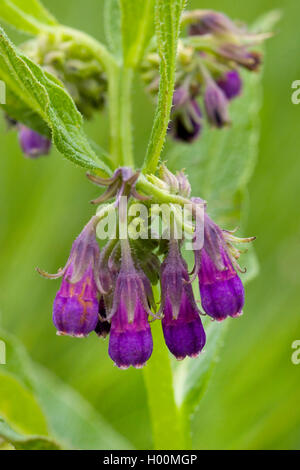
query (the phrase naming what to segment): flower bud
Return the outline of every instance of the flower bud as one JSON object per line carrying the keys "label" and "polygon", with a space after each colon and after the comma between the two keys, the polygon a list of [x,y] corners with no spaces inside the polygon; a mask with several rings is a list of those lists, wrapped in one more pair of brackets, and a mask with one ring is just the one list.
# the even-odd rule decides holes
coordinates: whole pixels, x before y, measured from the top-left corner
{"label": "flower bud", "polygon": [[178,244],[175,240],[171,240],[169,252],[167,257],[163,263],[161,271],[162,305],[163,316],[162,323],[163,331],[166,344],[171,353],[179,360],[183,360],[186,356],[195,357],[202,351],[206,341],[206,337],[193,294],[192,287],[190,283],[186,264],[182,258],[179,251]]}
{"label": "flower bud", "polygon": [[217,82],[218,87],[222,90],[228,100],[230,100],[234,98],[240,94],[241,92],[242,87],[242,83],[240,75],[238,71],[236,70],[229,70],[224,76],[220,78]]}
{"label": "flower bud", "polygon": [[209,80],[205,91],[204,100],[205,107],[208,119],[211,125],[220,128],[230,123],[228,111],[228,101],[224,93],[213,80]]}
{"label": "flower bud", "polygon": [[196,100],[191,98],[184,87],[181,87],[175,90],[173,98],[173,109],[169,126],[169,133],[175,140],[179,140],[185,142],[190,143],[199,137],[202,129],[202,112]]}
{"label": "flower bud", "polygon": [[28,157],[32,159],[37,158],[41,156],[48,155],[51,147],[51,141],[47,138],[43,136],[31,129],[23,125],[19,125],[19,139],[20,145],[24,154]]}
{"label": "flower bud", "polygon": [[197,35],[214,34],[218,35],[229,33],[233,33],[237,31],[237,27],[225,14],[211,10],[195,10],[186,14],[190,16],[189,20],[191,23],[189,33],[191,35]]}

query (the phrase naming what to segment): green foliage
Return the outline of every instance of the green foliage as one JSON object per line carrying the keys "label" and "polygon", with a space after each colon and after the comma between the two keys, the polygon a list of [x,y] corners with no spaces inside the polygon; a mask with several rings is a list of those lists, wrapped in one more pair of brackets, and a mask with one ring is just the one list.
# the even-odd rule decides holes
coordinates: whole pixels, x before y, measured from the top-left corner
{"label": "green foliage", "polygon": [[98,449],[104,449],[133,448],[130,444],[115,431],[99,415],[81,396],[53,375],[34,363],[28,356],[24,349],[15,338],[0,331],[0,339],[6,343],[7,364],[0,372],[1,387],[0,394],[0,416],[4,417],[5,423],[0,421],[0,436],[18,448],[45,448],[59,446],[53,440],[42,436],[48,436],[48,426],[53,437],[64,448],[87,449],[91,448]]}
{"label": "green foliage", "polygon": [[158,161],[165,141],[167,129],[169,121],[175,81],[175,73],[177,50],[177,44],[180,27],[180,20],[185,4],[185,0],[156,0],[156,6],[155,19],[157,44],[161,62],[160,69],[160,83],[158,99],[158,104],[155,115],[144,167],[144,171],[150,173],[156,171]]}
{"label": "green foliage", "polygon": [[53,16],[46,10],[38,0],[0,0],[0,18],[7,23],[17,29],[26,33],[35,35],[43,32],[47,27],[57,25],[57,23]]}
{"label": "green foliage", "polygon": [[0,39],[0,49],[1,53],[0,62],[0,76],[5,82],[8,88],[24,102],[28,107],[41,116],[51,129],[52,133],[53,139],[59,151],[73,162],[83,167],[92,169],[102,174],[106,175],[110,174],[110,170],[93,151],[83,130],[82,117],[77,110],[72,99],[56,79],[49,74],[44,72],[39,66],[35,64],[19,52],[16,49],[7,37],[3,30],[1,30]]}

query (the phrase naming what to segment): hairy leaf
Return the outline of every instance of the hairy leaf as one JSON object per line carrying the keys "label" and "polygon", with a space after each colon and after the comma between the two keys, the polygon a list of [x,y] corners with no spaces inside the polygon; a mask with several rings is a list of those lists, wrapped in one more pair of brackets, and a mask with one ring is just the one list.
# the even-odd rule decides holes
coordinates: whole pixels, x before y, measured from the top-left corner
{"label": "hairy leaf", "polygon": [[165,140],[169,121],[175,82],[175,74],[177,50],[177,45],[180,27],[180,20],[185,4],[185,0],[156,0],[156,33],[158,49],[161,61],[160,68],[160,81],[157,110],[155,115],[144,167],[144,172],[155,172]]}
{"label": "hairy leaf", "polygon": [[0,0],[0,18],[10,25],[23,32],[35,35],[41,33],[48,27],[57,25],[57,22],[54,18],[43,6],[38,0]]}
{"label": "hairy leaf", "polygon": [[110,175],[110,170],[93,151],[83,130],[83,123],[82,118],[70,96],[54,77],[47,73],[18,51],[6,36],[5,32],[1,28],[0,33],[0,76],[5,82],[8,88],[25,103],[28,107],[41,116],[51,129],[54,142],[61,153],[72,161],[80,166],[96,170],[104,175]]}

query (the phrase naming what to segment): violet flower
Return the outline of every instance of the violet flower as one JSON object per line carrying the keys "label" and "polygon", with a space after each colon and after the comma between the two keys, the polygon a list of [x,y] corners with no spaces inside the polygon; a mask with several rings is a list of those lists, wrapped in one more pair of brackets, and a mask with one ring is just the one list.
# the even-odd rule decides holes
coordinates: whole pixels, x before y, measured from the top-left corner
{"label": "violet flower", "polygon": [[192,142],[200,136],[202,128],[202,112],[196,100],[190,96],[186,88],[182,86],[176,89],[173,96],[173,108],[171,116],[171,121],[169,125],[169,133],[174,139],[188,143]]}
{"label": "violet flower", "polygon": [[218,87],[222,90],[228,100],[230,100],[240,95],[242,88],[242,81],[239,72],[236,70],[230,70],[222,77],[218,79],[217,83]]}
{"label": "violet flower", "polygon": [[199,273],[199,283],[202,306],[206,313],[218,321],[222,321],[228,317],[236,317],[242,314],[245,297],[243,284],[233,266],[232,258],[230,255],[230,251],[225,239],[225,233],[205,214],[204,246],[201,251],[196,254],[196,263],[198,262],[200,266]]}
{"label": "violet flower", "polygon": [[183,360],[186,356],[195,357],[202,351],[206,341],[206,335],[200,317],[200,313],[198,309],[194,298],[191,284],[189,282],[189,277],[186,264],[179,251],[178,242],[171,239],[168,255],[164,261],[161,268],[162,307],[163,315],[162,324],[165,341],[167,346],[170,351],[178,360]]}
{"label": "violet flower", "polygon": [[111,327],[109,345],[109,354],[111,358],[119,368],[126,369],[131,366],[138,368],[143,367],[152,354],[153,346],[152,336],[148,318],[151,313],[149,306],[150,299],[152,292],[150,284],[147,278],[135,268],[131,257],[129,245],[122,252],[122,262],[121,269],[117,278],[112,309],[108,317],[111,322]]}

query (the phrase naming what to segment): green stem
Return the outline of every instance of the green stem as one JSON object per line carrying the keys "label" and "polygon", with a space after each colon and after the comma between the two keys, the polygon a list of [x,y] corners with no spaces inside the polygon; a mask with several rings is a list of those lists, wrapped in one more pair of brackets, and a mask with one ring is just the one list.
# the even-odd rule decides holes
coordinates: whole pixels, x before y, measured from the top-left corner
{"label": "green stem", "polygon": [[108,70],[109,87],[108,91],[109,95],[109,108],[110,130],[110,152],[116,167],[123,166],[130,166],[134,167],[133,151],[132,146],[132,129],[131,96],[131,90],[134,73],[133,69],[121,66],[117,64],[111,64]]}
{"label": "green stem", "polygon": [[156,321],[152,325],[152,331],[154,342],[154,351],[151,358],[143,370],[144,378],[148,396],[148,401],[152,425],[154,448],[158,450],[178,450],[186,448],[185,438],[182,425],[180,413],[176,405],[174,395],[173,378],[169,355],[164,341],[160,322]]}
{"label": "green stem", "polygon": [[132,82],[134,74],[134,70],[131,68],[123,67],[121,74],[121,89],[120,106],[121,110],[120,117],[120,130],[122,153],[122,165],[134,167],[134,162],[132,140],[132,109],[131,94]]}
{"label": "green stem", "polygon": [[122,143],[120,133],[120,89],[120,67],[118,64],[114,64],[107,69],[108,77],[108,101],[109,111],[110,133],[110,154],[112,159],[114,163],[115,168],[117,168],[122,160],[122,150],[121,145]]}

